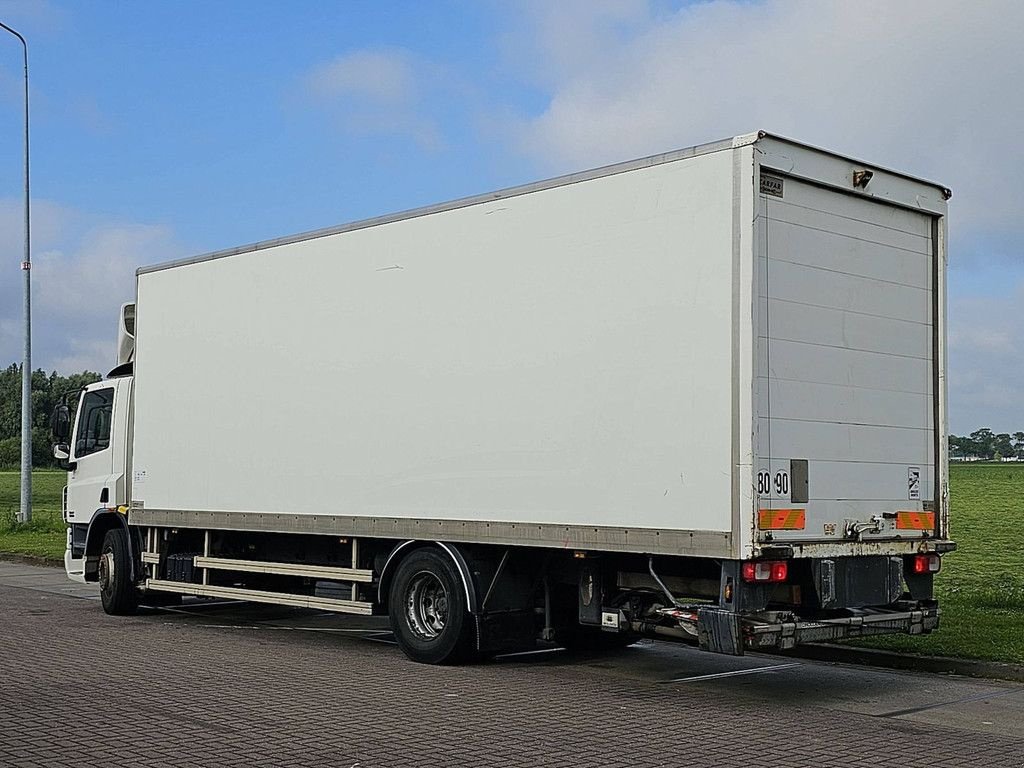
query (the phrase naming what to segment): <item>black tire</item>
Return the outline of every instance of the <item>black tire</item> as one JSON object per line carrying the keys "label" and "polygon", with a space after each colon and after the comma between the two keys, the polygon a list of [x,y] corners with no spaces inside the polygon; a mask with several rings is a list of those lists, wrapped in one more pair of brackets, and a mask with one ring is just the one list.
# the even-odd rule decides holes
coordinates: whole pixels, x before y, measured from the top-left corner
{"label": "black tire", "polygon": [[101,601],[105,612],[111,615],[131,615],[136,613],[139,602],[139,592],[131,580],[131,563],[127,535],[123,528],[115,527],[106,532],[101,551],[99,568]]}
{"label": "black tire", "polygon": [[389,592],[389,609],[391,626],[398,645],[408,658],[416,662],[430,664],[454,664],[474,659],[476,643],[476,626],[467,604],[465,590],[459,572],[450,558],[434,547],[415,549],[401,561],[392,581]]}

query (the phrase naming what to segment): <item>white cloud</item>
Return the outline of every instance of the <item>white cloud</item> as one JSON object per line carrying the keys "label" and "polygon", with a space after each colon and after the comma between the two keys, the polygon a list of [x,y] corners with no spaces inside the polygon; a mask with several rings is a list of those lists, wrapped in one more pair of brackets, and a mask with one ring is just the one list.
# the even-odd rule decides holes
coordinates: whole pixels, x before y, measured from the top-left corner
{"label": "white cloud", "polygon": [[1024,3],[1008,0],[964,3],[947,0],[869,1],[856,3],[783,0],[756,3],[713,0],[666,13],[653,4],[604,5],[550,3],[527,6],[526,23],[504,47],[526,50],[518,68],[549,91],[547,105],[539,114],[522,116],[511,130],[519,149],[549,172],[568,171],[764,129],[929,177],[953,187],[953,232],[1021,233],[1019,168],[1024,166],[1024,147],[1012,134],[1024,117],[1024,90],[1020,86],[1020,29],[1024,28]]}
{"label": "white cloud", "polygon": [[415,97],[415,75],[409,54],[402,50],[365,50],[348,53],[315,68],[308,76],[309,89],[323,99],[354,98],[365,98],[379,103],[404,106]]}
{"label": "white cloud", "polygon": [[304,90],[310,99],[329,114],[349,134],[360,137],[384,134],[410,137],[424,149],[436,149],[441,142],[439,128],[425,108],[426,96],[431,81],[422,73],[432,68],[405,50],[388,48],[353,51],[313,68],[305,77]]}
{"label": "white cloud", "polygon": [[[88,370],[104,374],[114,367],[116,342],[99,339],[84,339],[72,336],[67,339],[68,345],[65,354],[52,359],[51,365],[45,367],[34,363],[34,369],[43,368],[48,371],[54,370],[63,374]],[[113,330],[117,326],[112,322],[109,327]],[[111,316],[116,320],[116,313]]]}
{"label": "white cloud", "polygon": [[988,427],[997,432],[1024,430],[1024,378],[1020,375],[1024,368],[1024,317],[1024,279],[1019,279],[1015,290],[1004,296],[968,295],[950,301],[949,368],[950,429],[956,434],[967,434],[980,427]]}
{"label": "white cloud", "polygon": [[[33,367],[68,373],[89,369],[103,373],[114,366],[117,320],[120,304],[133,299],[135,270],[139,265],[155,263],[183,255],[168,228],[157,226],[105,221],[43,199],[32,201],[33,264],[32,273],[33,344]],[[22,360],[22,274],[15,269],[21,258],[23,237],[21,200],[1,199],[0,204],[0,264],[10,265],[5,274],[17,274],[17,279],[0,281],[0,365]]]}
{"label": "white cloud", "polygon": [[607,53],[621,48],[630,35],[641,33],[657,21],[657,17],[646,0],[560,0],[554,3],[547,0],[523,0],[516,4],[514,16],[509,19],[509,31],[499,39],[499,47],[505,58],[537,85],[556,89],[566,82],[596,69],[609,70],[606,59]]}

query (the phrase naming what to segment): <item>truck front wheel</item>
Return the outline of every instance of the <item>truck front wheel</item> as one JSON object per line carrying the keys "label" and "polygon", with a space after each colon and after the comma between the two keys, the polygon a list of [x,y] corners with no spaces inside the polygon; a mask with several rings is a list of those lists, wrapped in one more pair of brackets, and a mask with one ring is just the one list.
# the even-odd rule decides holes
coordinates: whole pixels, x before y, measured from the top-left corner
{"label": "truck front wheel", "polygon": [[112,615],[130,615],[136,612],[139,602],[139,594],[131,580],[131,566],[127,535],[122,527],[116,527],[107,531],[104,537],[98,569],[100,586],[101,602],[106,613]]}
{"label": "truck front wheel", "polygon": [[469,612],[464,589],[454,562],[434,548],[422,548],[411,552],[399,565],[392,582],[389,597],[389,609],[391,625],[399,647],[413,661],[431,664],[453,664],[472,658],[475,648],[475,624]]}

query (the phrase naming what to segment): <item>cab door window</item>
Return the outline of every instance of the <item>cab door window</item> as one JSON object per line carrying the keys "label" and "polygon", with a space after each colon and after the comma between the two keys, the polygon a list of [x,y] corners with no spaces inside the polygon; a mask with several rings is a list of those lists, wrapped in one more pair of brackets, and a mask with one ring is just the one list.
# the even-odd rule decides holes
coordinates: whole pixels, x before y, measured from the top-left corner
{"label": "cab door window", "polygon": [[109,448],[114,390],[110,388],[86,392],[81,408],[75,444],[75,457],[80,458]]}

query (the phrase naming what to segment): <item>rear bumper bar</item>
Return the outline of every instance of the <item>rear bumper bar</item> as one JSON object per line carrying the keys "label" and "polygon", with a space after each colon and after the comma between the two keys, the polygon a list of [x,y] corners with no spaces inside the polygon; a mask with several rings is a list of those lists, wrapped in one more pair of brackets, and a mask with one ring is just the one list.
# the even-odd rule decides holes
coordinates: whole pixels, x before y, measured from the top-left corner
{"label": "rear bumper bar", "polygon": [[864,610],[857,615],[813,621],[777,621],[741,618],[741,630],[744,646],[747,650],[788,649],[803,643],[841,640],[849,638],[896,633],[918,635],[930,632],[938,627],[940,611],[938,606],[903,610]]}
{"label": "rear bumper bar", "polygon": [[941,612],[935,601],[919,602],[906,602],[878,608],[849,609],[849,615],[813,620],[802,620],[791,613],[770,611],[754,615],[745,615],[711,606],[660,610],[663,618],[660,623],[634,621],[629,627],[634,632],[654,636],[697,641],[702,649],[732,655],[741,655],[746,651],[791,649],[800,644],[833,641],[851,638],[888,634],[922,635],[937,629]]}

